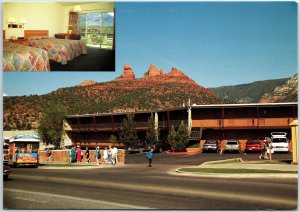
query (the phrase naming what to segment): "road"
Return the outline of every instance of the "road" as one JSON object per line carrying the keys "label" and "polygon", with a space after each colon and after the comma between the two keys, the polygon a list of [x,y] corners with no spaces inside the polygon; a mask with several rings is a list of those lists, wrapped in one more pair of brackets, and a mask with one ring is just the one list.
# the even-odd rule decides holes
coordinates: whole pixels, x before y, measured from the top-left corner
{"label": "road", "polygon": [[[200,209],[233,209],[295,209],[297,205],[297,179],[222,179],[191,177],[176,175],[170,175],[169,172],[181,166],[195,165],[194,161],[198,165],[200,161],[213,160],[221,156],[214,154],[203,154],[191,156],[184,155],[174,156],[163,154],[155,154],[154,166],[150,168],[146,166],[145,156],[141,154],[127,155],[128,165],[124,166],[81,170],[77,169],[65,170],[22,168],[13,169],[9,180],[4,182],[4,208],[11,209]],[[232,158],[238,156],[233,154],[221,155],[222,158]],[[277,155],[283,159],[289,159],[291,155]],[[258,155],[247,155],[246,157],[250,160]]]}

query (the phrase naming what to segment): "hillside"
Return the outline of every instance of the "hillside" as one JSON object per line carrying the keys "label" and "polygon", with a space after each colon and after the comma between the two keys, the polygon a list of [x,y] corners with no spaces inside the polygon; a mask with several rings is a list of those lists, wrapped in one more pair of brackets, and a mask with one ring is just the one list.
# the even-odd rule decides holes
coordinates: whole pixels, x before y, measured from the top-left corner
{"label": "hillside", "polygon": [[137,79],[130,65],[124,65],[124,72],[121,76],[114,80],[107,82],[98,83],[90,80],[73,87],[62,88],[45,95],[37,95],[13,97],[4,97],[4,111],[3,122],[4,130],[15,129],[26,129],[37,128],[41,117],[46,108],[50,107],[54,104],[61,105],[65,107],[69,114],[83,114],[92,113],[113,112],[136,111],[151,110],[178,107],[191,98],[191,104],[208,104],[225,103],[220,100],[209,90],[199,85],[179,70],[174,68],[168,73],[163,73],[163,70],[158,70],[153,64],[145,74],[143,78]]}
{"label": "hillside", "polygon": [[[209,88],[218,98],[231,101],[238,103],[242,103],[275,102],[297,102],[297,95],[298,91],[297,86],[298,82],[297,75],[293,76],[295,77],[289,78],[278,79],[272,80],[258,81],[251,83],[247,84],[243,84],[231,86],[225,86],[213,88]],[[280,96],[280,98],[273,98],[273,96]],[[289,84],[288,81],[292,79],[293,79]],[[280,92],[284,90],[289,92]],[[281,89],[282,85],[285,88]]]}
{"label": "hillside", "polygon": [[272,92],[264,94],[260,100],[260,102],[264,103],[265,102],[297,102],[298,100],[298,79],[297,75],[294,75],[292,78],[288,79],[285,83],[281,85],[276,87]]}

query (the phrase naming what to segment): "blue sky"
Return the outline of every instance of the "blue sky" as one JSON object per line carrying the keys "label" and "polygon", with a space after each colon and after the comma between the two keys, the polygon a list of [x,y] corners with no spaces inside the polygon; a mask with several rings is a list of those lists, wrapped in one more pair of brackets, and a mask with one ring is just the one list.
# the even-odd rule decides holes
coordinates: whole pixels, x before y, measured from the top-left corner
{"label": "blue sky", "polygon": [[155,2],[148,3],[134,2],[118,2],[116,6],[116,72],[85,72],[19,73],[4,73],[4,94],[13,95],[44,94],[62,87],[69,87],[85,80],[94,80],[99,82],[111,80],[120,75],[123,69],[123,65],[127,63],[131,65],[137,77],[142,77],[151,64],[168,72],[174,67],[178,68],[204,87],[211,87],[240,84],[261,80],[289,77],[297,72],[297,4],[292,2],[196,2]]}

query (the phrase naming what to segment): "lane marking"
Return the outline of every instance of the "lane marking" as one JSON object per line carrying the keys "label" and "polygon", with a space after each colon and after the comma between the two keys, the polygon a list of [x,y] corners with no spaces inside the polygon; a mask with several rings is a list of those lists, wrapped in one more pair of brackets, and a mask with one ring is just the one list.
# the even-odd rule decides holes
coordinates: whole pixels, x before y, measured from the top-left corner
{"label": "lane marking", "polygon": [[41,201],[33,199],[24,198],[20,197],[15,197],[15,199],[29,201],[42,203],[46,203],[49,201]]}
{"label": "lane marking", "polygon": [[[193,197],[197,196],[201,197],[210,198],[214,197],[215,199],[218,198],[227,201],[239,201],[257,203],[269,204],[282,206],[284,205],[286,206],[297,205],[297,197],[292,199],[287,197],[281,196],[279,199],[278,196],[265,196],[269,194],[258,193],[252,194],[254,193],[244,193],[232,191],[215,190],[207,189],[191,189],[171,187],[164,187],[151,185],[126,184],[122,183],[105,181],[93,181],[93,185],[107,188],[112,189],[118,189],[131,190],[145,192],[149,193],[150,192],[158,194],[175,195],[191,196]],[[69,184],[71,183],[83,185],[90,186],[91,181],[84,181],[75,179],[71,179],[52,177],[47,179],[48,181],[53,182],[59,182]],[[22,179],[35,180],[39,181],[44,182],[44,177],[34,176],[14,176],[13,179]]]}
{"label": "lane marking", "polygon": [[[115,206],[126,209],[155,209],[153,208],[145,207],[134,205],[118,203],[114,202],[99,200],[88,199],[84,198],[80,198],[71,196],[55,194],[50,193],[38,192],[29,191],[16,189],[8,189],[4,188],[4,191],[7,191],[21,193],[29,194],[42,195],[49,197],[60,198],[68,199],[78,201],[83,201],[91,203],[111,205],[111,206]],[[32,201],[31,198],[30,200]]]}

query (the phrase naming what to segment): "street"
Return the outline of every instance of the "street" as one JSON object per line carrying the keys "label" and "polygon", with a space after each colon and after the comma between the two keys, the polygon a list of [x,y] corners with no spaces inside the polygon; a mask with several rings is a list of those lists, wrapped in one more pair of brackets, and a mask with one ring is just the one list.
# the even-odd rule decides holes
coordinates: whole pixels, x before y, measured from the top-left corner
{"label": "street", "polygon": [[[238,154],[225,154],[221,156],[214,153],[204,153],[196,155],[168,155],[164,153],[154,154],[153,168],[147,167],[145,155],[141,154],[126,155],[127,165],[115,167],[89,169],[45,169],[23,168],[13,168],[12,173],[9,180],[4,182],[4,208],[9,209],[199,209],[203,210],[216,209],[293,209],[297,208],[297,194],[298,188],[296,179],[230,179],[191,177],[176,175],[170,175],[169,172],[177,168],[185,166],[198,165],[205,161],[241,157],[245,160],[257,160],[257,154],[242,155]],[[291,159],[291,154],[275,154],[274,159],[287,160]]]}

